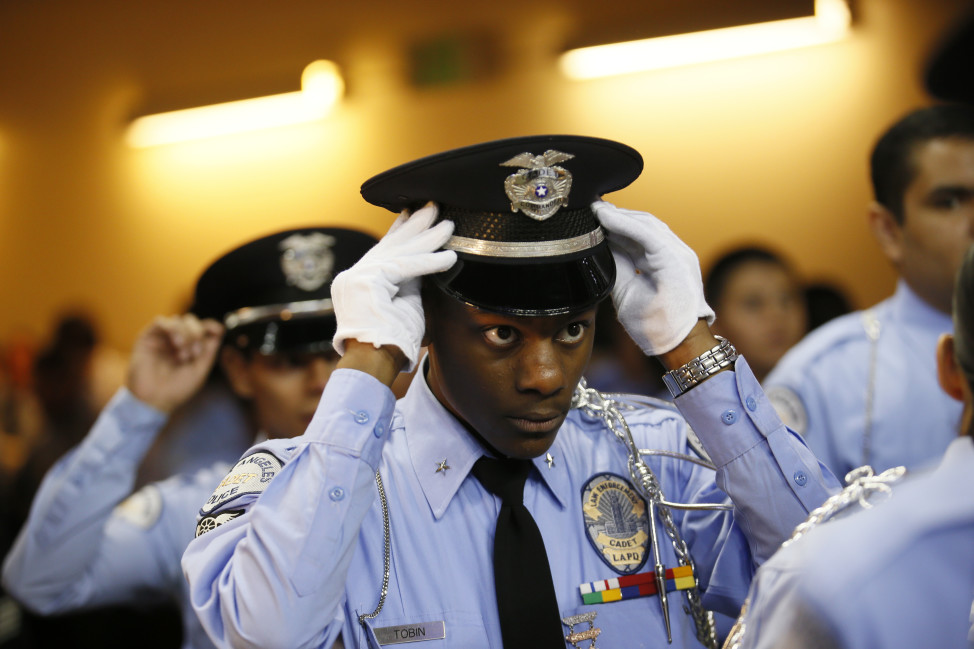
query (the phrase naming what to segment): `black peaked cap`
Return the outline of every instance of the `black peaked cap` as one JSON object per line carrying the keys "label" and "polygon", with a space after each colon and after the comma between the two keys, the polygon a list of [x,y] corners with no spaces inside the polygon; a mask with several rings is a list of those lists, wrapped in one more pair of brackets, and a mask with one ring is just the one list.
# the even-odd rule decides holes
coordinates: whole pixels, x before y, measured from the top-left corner
{"label": "black peaked cap", "polygon": [[231,250],[214,261],[201,275],[197,282],[191,312],[199,317],[216,319],[227,326],[227,340],[242,348],[258,348],[265,353],[306,349],[328,349],[335,328],[333,311],[330,304],[332,279],[353,264],[378,241],[368,234],[350,229],[325,227],[310,227],[287,230],[259,238]]}
{"label": "black peaked cap", "polygon": [[[590,205],[606,194],[626,187],[638,177],[643,167],[641,155],[629,146],[611,140],[575,135],[536,135],[493,141],[456,149],[415,160],[376,175],[363,183],[361,193],[368,202],[395,212],[417,209],[431,200],[439,205],[439,218],[455,221],[454,237],[446,247],[458,251],[458,265],[431,278],[444,291],[465,302],[484,309],[517,315],[552,315],[587,309],[610,293],[616,271],[606,241]],[[523,195],[510,196],[508,186],[514,178]],[[516,199],[523,202],[513,209]]]}

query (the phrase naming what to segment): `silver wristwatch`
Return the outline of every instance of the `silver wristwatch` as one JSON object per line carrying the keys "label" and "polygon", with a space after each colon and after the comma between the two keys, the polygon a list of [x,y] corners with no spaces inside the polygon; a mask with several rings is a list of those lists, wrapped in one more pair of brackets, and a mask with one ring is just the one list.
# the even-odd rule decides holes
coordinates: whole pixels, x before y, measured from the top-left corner
{"label": "silver wristwatch", "polygon": [[715,336],[720,341],[718,345],[678,368],[666,372],[663,376],[663,381],[674,399],[721,370],[732,365],[737,359],[739,355],[736,349],[729,341],[722,337]]}

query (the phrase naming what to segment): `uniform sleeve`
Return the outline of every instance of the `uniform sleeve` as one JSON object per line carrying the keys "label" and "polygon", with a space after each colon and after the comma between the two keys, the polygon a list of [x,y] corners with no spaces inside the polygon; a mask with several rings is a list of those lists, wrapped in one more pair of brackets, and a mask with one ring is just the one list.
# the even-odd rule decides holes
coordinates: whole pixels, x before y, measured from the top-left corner
{"label": "uniform sleeve", "polygon": [[137,601],[159,589],[172,589],[173,557],[159,555],[158,542],[138,520],[147,521],[154,511],[135,512],[136,506],[162,507],[157,494],[147,491],[129,502],[130,508],[116,508],[131,493],[139,464],[167,417],[146,405],[122,388],[110,401],[83,442],[53,466],[43,480],[32,505],[30,513],[3,565],[3,587],[27,607],[42,614],[58,613],[102,604]]}
{"label": "uniform sleeve", "polygon": [[353,370],[338,370],[330,378],[309,429],[303,436],[288,441],[291,456],[258,495],[238,498],[218,493],[217,503],[208,505],[197,537],[187,548],[181,565],[189,582],[192,604],[210,638],[220,647],[260,647],[266,649],[330,646],[341,630],[345,580],[363,518],[376,496],[375,475],[382,448],[389,433],[394,404],[393,392],[372,377]]}
{"label": "uniform sleeve", "polygon": [[676,403],[703,444],[717,468],[716,483],[733,501],[735,525],[743,531],[754,562],[759,565],[769,558],[807,515],[840,488],[840,484],[827,468],[817,460],[798,435],[786,428],[769,402],[746,362],[742,357],[737,361],[735,370],[719,373],[676,399]]}

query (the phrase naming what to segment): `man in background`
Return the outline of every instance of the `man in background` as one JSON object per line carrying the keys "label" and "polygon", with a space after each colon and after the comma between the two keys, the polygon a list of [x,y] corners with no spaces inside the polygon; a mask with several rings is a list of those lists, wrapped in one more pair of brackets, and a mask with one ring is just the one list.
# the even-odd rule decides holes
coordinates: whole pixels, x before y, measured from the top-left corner
{"label": "man in background", "polygon": [[966,106],[938,105],[910,112],[882,135],[872,153],[870,164],[874,197],[867,218],[880,246],[899,276],[894,295],[867,310],[848,314],[818,328],[785,355],[764,383],[769,397],[787,424],[805,437],[808,446],[838,477],[866,463],[878,471],[900,465],[913,467],[940,457],[956,433],[961,406],[938,388],[934,353],[938,336],[951,331],[950,311],[953,282],[965,251],[974,240],[974,109]]}

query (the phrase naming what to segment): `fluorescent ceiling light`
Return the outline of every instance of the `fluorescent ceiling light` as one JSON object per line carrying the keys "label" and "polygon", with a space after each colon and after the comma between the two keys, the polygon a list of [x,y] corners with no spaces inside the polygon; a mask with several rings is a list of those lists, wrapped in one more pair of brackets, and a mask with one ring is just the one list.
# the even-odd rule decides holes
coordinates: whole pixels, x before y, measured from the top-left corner
{"label": "fluorescent ceiling light", "polygon": [[125,141],[132,147],[141,148],[315,121],[324,117],[344,92],[344,83],[338,67],[332,62],[319,60],[311,63],[303,70],[300,91],[236,101],[145,116],[135,119],[128,128]]}
{"label": "fluorescent ceiling light", "polygon": [[564,53],[559,60],[560,69],[570,79],[581,80],[760,54],[834,42],[841,39],[848,33],[851,23],[851,13],[845,0],[815,0],[815,16],[804,17],[634,41],[575,49]]}

